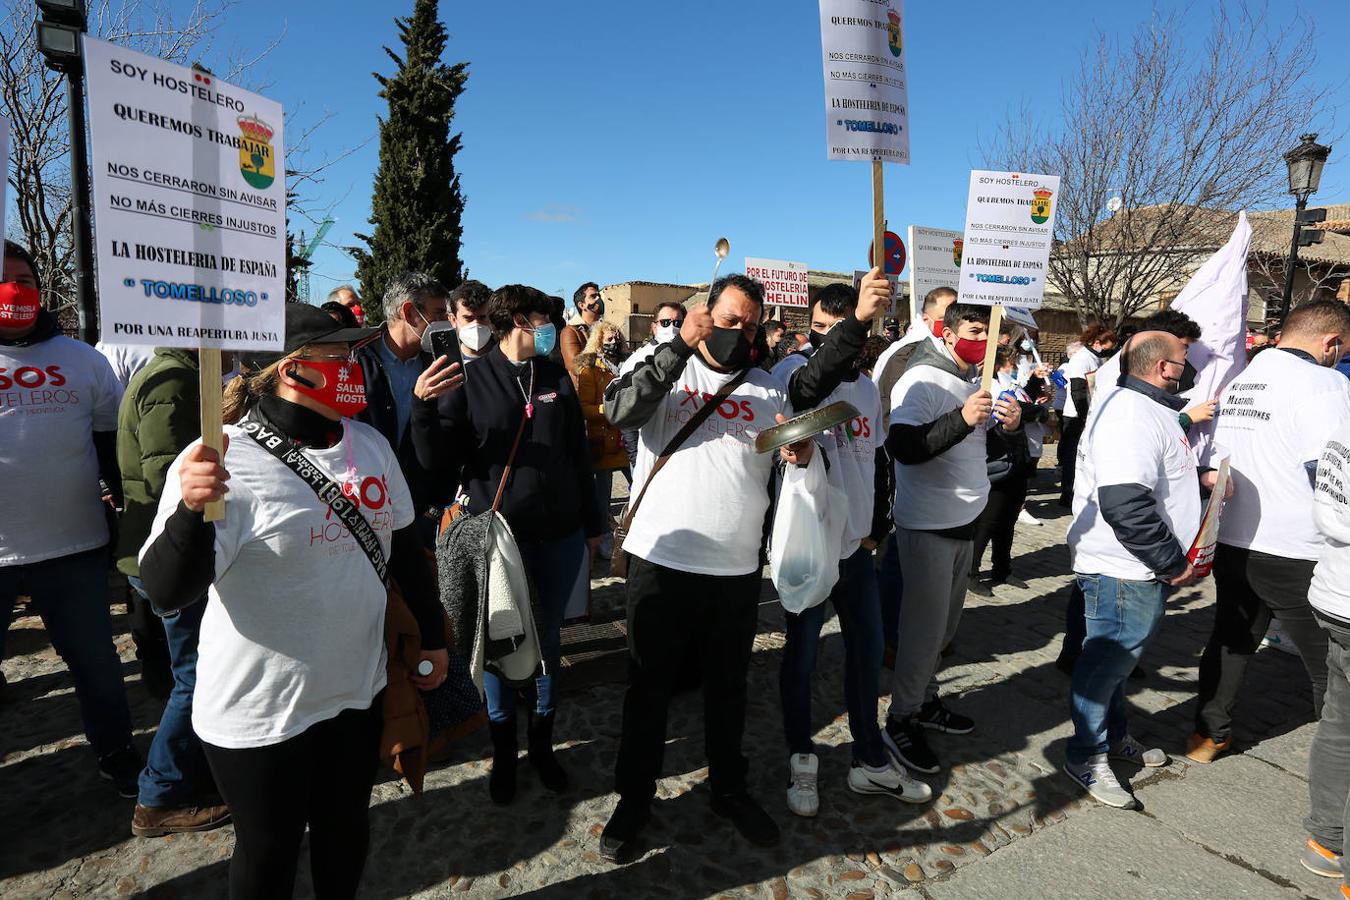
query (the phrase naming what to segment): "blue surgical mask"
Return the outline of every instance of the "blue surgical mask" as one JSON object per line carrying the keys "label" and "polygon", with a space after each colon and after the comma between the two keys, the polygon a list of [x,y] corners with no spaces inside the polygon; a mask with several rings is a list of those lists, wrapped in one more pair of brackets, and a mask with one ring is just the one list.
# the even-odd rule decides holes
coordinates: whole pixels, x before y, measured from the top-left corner
{"label": "blue surgical mask", "polygon": [[536,356],[547,357],[553,350],[556,344],[557,336],[556,326],[551,322],[534,328],[534,344]]}

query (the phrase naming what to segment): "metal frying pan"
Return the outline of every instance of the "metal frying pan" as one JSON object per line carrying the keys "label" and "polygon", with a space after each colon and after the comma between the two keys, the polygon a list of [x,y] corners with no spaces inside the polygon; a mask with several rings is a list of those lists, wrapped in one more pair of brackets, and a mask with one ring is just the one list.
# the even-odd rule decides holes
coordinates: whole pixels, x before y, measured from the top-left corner
{"label": "metal frying pan", "polygon": [[851,404],[845,401],[838,401],[826,406],[817,408],[761,431],[756,438],[756,449],[758,453],[766,453],[824,432],[860,416],[860,412]]}

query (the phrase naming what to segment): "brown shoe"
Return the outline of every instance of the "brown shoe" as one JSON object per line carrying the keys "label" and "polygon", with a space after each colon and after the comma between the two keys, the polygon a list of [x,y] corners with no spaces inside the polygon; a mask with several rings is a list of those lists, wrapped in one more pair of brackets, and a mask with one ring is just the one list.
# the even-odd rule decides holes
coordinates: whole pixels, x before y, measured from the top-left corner
{"label": "brown shoe", "polygon": [[1228,751],[1231,746],[1231,738],[1220,742],[1218,742],[1194,732],[1188,739],[1186,756],[1190,761],[1206,765]]}
{"label": "brown shoe", "polygon": [[150,807],[136,804],[131,825],[133,834],[139,837],[156,837],[177,833],[201,832],[222,826],[230,820],[229,810],[225,805],[205,806],[170,807],[161,808]]}

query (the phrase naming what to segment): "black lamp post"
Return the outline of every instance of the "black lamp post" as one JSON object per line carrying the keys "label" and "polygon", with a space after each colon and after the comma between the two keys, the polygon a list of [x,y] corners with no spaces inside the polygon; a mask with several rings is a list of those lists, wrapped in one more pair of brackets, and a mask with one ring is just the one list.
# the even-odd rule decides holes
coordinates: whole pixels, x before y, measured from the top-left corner
{"label": "black lamp post", "polygon": [[1302,233],[1304,224],[1316,224],[1325,220],[1326,210],[1306,210],[1308,198],[1317,191],[1323,168],[1332,148],[1316,144],[1317,133],[1302,134],[1300,144],[1284,155],[1288,171],[1289,191],[1296,199],[1293,236],[1283,295],[1280,319],[1282,324],[1290,309],[1299,246],[1319,242],[1322,238],[1321,230],[1310,230],[1306,236]]}
{"label": "black lamp post", "polygon": [[48,67],[66,75],[72,181],[72,213],[75,283],[80,339],[92,345],[98,341],[96,299],[93,282],[93,245],[90,213],[91,203],[81,37],[86,27],[84,0],[36,0],[43,17],[37,24],[37,41]]}

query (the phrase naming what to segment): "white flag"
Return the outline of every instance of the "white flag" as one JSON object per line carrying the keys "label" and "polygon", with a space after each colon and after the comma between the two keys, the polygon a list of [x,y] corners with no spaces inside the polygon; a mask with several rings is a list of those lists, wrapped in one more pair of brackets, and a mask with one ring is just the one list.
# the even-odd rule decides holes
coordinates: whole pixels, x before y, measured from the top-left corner
{"label": "white flag", "polygon": [[[1201,327],[1202,337],[1189,348],[1187,359],[1197,371],[1196,385],[1183,396],[1197,403],[1217,398],[1229,382],[1245,367],[1248,295],[1247,262],[1252,230],[1243,211],[1228,242],[1200,267],[1173,302],[1172,308],[1185,313]],[[1193,427],[1190,434],[1190,442],[1201,465],[1207,465],[1212,451],[1213,420],[1207,423]]]}

